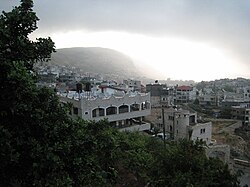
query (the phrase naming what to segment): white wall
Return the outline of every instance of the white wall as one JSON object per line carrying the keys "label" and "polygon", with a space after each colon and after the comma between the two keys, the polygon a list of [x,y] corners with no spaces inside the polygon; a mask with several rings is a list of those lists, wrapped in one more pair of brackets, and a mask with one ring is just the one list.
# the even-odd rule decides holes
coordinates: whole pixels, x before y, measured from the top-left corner
{"label": "white wall", "polygon": [[196,141],[194,140],[201,139],[206,142],[207,146],[208,145],[211,143],[212,135],[212,122],[209,122],[205,123],[199,123],[191,127],[193,131],[191,136],[191,140]]}

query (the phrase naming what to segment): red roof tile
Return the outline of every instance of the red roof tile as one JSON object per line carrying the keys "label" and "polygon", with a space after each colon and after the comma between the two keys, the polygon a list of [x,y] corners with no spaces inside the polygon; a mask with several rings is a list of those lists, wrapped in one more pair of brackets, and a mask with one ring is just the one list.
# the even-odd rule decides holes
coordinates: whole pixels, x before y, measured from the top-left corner
{"label": "red roof tile", "polygon": [[188,86],[180,86],[176,88],[178,89],[177,90],[189,91],[192,90],[192,87]]}

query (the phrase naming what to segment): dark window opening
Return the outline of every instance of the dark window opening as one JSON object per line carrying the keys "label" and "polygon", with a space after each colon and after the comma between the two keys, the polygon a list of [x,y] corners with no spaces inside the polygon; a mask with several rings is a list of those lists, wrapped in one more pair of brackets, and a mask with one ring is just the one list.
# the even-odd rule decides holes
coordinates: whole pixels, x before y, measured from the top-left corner
{"label": "dark window opening", "polygon": [[117,114],[117,108],[115,107],[109,107],[106,109],[107,115],[110,115]]}
{"label": "dark window opening", "polygon": [[129,112],[129,107],[127,105],[123,105],[119,107],[119,115],[121,113],[125,113]]}
{"label": "dark window opening", "polygon": [[78,115],[78,108],[77,107],[73,107],[73,114]]}

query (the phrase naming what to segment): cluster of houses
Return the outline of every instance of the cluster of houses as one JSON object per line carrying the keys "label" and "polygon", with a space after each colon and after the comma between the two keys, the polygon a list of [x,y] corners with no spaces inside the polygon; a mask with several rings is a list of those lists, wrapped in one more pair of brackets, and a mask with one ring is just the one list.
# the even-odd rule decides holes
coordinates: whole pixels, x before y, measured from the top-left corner
{"label": "cluster of houses", "polygon": [[152,107],[166,106],[166,107],[193,102],[195,102],[204,108],[216,109],[215,117],[217,117],[220,115],[220,111],[227,109],[230,111],[230,117],[233,119],[241,120],[244,127],[249,130],[250,122],[250,86],[248,85],[244,86],[236,87],[235,91],[231,92],[227,91],[223,89],[214,89],[209,86],[199,90],[194,86],[168,86],[165,84],[160,84],[156,81],[155,83],[146,85],[146,91],[151,93],[151,103]]}
{"label": "cluster of houses", "polygon": [[[165,140],[173,140],[177,141],[181,139],[200,140],[206,143],[210,150],[214,148],[216,142],[212,138],[212,123],[209,121],[203,121],[197,116],[197,112],[183,109],[171,104],[166,96],[166,101],[161,98],[159,102],[164,101],[165,105],[161,106],[158,106],[156,92],[152,91],[147,92],[149,86],[152,88],[152,85],[147,85],[145,90],[138,80],[125,80],[120,84],[105,81],[100,84],[96,84],[88,82],[86,84],[78,83],[75,90],[64,92],[57,92],[62,103],[71,103],[72,108],[70,114],[74,118],[79,118],[97,121],[107,119],[114,128],[117,128],[121,131],[138,131],[147,133],[152,136],[158,136]],[[190,86],[182,86],[175,90],[167,89],[166,90],[177,93],[185,94],[185,98],[188,98],[188,93],[192,91]],[[222,160],[228,161],[230,153],[229,147],[224,145],[216,145],[220,150],[224,149]],[[183,96],[181,97],[180,102],[184,102]],[[211,151],[211,155],[219,157]],[[158,132],[154,131],[158,128]]]}
{"label": "cluster of houses", "polygon": [[[188,138],[194,140],[201,139],[210,145],[212,141],[211,136],[212,130],[212,126],[211,122],[197,123],[197,113],[184,110],[178,108],[173,105],[170,98],[175,98],[176,101],[181,103],[188,102],[193,88],[189,86],[184,86],[168,89],[166,87],[162,87],[164,91],[164,96],[157,94],[162,93],[159,88],[160,83],[154,85],[150,84],[146,85],[146,92],[139,80],[125,80],[120,85],[115,82],[109,82],[105,81],[99,84],[95,84],[87,83],[84,85],[79,82],[76,86],[76,91],[58,92],[61,102],[66,103],[72,103],[72,109],[71,114],[73,118],[79,117],[88,120],[94,120],[96,121],[106,119],[114,126],[122,130],[133,131],[131,130],[146,131],[150,131],[152,128],[152,123],[163,131],[163,125],[166,132],[166,137],[177,140],[183,138]],[[162,107],[164,103],[164,114],[154,114],[155,110],[163,108]],[[165,123],[162,125],[162,118],[165,114]],[[176,93],[177,97],[172,93]]]}
{"label": "cluster of houses", "polygon": [[[142,85],[141,81],[137,80],[126,79],[119,83],[113,80],[105,81],[100,75],[84,76],[80,76],[82,75],[79,69],[72,67],[48,66],[39,66],[39,79],[38,86],[48,86],[54,88],[60,96],[62,102],[68,102],[73,103],[72,117],[80,117],[89,120],[98,120],[106,118],[115,126],[123,129],[128,126],[135,123],[147,124],[147,128],[153,128],[144,121],[145,118],[150,122],[161,128],[161,123],[157,122],[158,119],[152,119],[151,115],[155,109],[164,107],[166,112],[166,124],[172,124],[168,121],[169,115],[168,110],[175,110],[174,114],[181,113],[187,113],[180,115],[190,119],[193,115],[191,122],[185,121],[185,125],[181,126],[178,124],[180,119],[176,121],[175,129],[176,131],[172,137],[186,137],[190,136],[190,128],[195,129],[194,121],[197,124],[197,114],[179,109],[175,107],[186,103],[195,102],[204,108],[216,108],[216,117],[220,115],[220,109],[229,109],[231,112],[231,118],[241,120],[244,127],[249,130],[250,118],[250,86],[247,86],[243,79],[236,80],[233,84],[235,88],[233,92],[226,90],[221,87],[226,80],[220,80],[216,82],[208,83],[200,89],[195,86],[186,85],[178,86],[179,85],[169,86],[166,84],[160,84],[157,80],[153,83]],[[194,135],[199,139],[204,139],[209,144],[211,141],[211,137],[204,138],[204,133],[200,133],[201,137]],[[165,128],[170,132],[174,128],[170,125]],[[145,130],[145,127],[140,127],[136,124],[139,130]],[[210,130],[205,130],[205,134],[210,132]],[[180,132],[185,130],[185,135]],[[198,122],[197,126],[201,126]],[[181,130],[177,128],[179,126]]]}
{"label": "cluster of houses", "polygon": [[230,147],[227,145],[218,145],[212,138],[212,122],[203,120],[198,116],[197,112],[190,109],[181,108],[188,103],[195,103],[199,105],[203,108],[217,109],[217,113],[215,117],[219,117],[221,109],[229,109],[231,118],[243,121],[241,126],[250,131],[250,85],[235,83],[235,89],[232,91],[221,88],[221,81],[216,86],[215,83],[204,85],[200,90],[195,86],[185,85],[177,86],[179,85],[169,86],[166,84],[161,84],[157,81],[144,85],[138,80],[128,79],[117,82],[112,79],[106,82],[100,75],[90,76],[77,76],[73,71],[63,68],[64,73],[53,73],[47,70],[40,71],[40,81],[37,86],[48,86],[54,88],[58,95],[61,103],[71,103],[71,110],[69,115],[73,118],[79,118],[97,121],[105,119],[109,121],[112,126],[122,131],[136,131],[145,132],[151,135],[160,137],[165,140],[173,140],[177,141],[184,138],[196,141],[201,140],[207,144],[207,155],[210,157],[218,157],[222,160],[228,163],[230,162]]}
{"label": "cluster of houses", "polygon": [[[212,121],[206,121],[195,111],[190,108],[186,107],[188,103],[194,103],[204,110],[208,109],[214,112],[214,117],[220,117],[222,110],[228,110],[230,119],[236,119],[242,121],[242,128],[250,133],[250,82],[240,78],[230,82],[230,80],[220,80],[213,82],[201,82],[201,84],[177,85],[173,85],[157,82],[149,83],[144,86],[140,80],[131,79],[127,79],[114,75],[105,75],[81,72],[81,70],[73,67],[64,67],[56,66],[38,66],[38,73],[39,81],[36,86],[45,86],[53,88],[58,95],[61,103],[70,103],[71,109],[69,115],[73,118],[81,118],[87,120],[99,121],[104,119],[109,121],[112,126],[120,131],[139,131],[166,141],[177,141],[181,139],[197,140],[202,141],[206,144],[206,153],[208,157],[216,157],[229,164],[230,169],[236,168],[236,162],[230,158],[230,146],[225,144],[219,144],[212,137]],[[246,162],[239,159],[240,165]]]}

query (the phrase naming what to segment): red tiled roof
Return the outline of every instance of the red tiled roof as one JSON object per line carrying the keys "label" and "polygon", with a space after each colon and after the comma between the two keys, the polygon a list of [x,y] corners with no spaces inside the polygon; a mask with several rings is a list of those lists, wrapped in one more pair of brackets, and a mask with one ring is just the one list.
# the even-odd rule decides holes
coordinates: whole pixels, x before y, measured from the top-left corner
{"label": "red tiled roof", "polygon": [[188,91],[192,90],[192,87],[188,86],[180,86],[176,88],[178,89],[176,90],[182,90],[185,91],[183,90]]}

